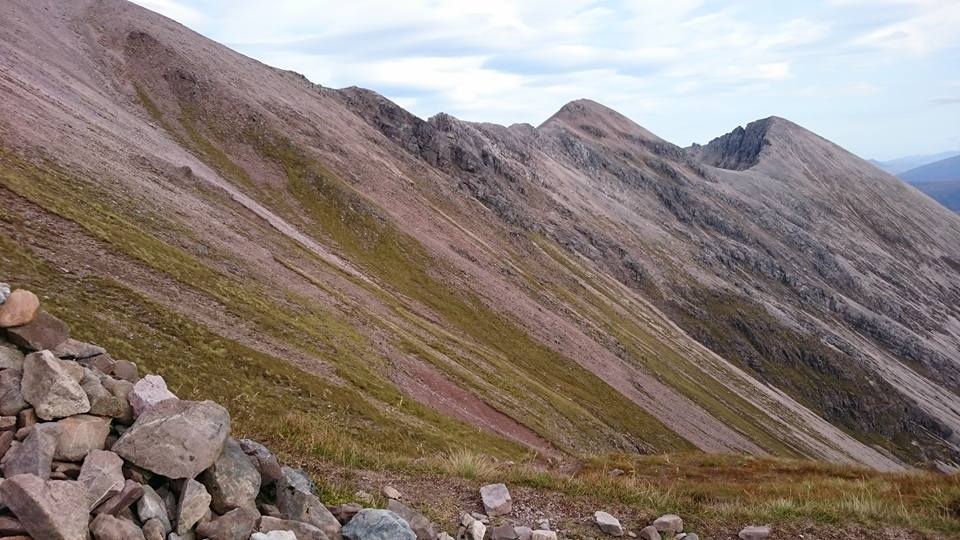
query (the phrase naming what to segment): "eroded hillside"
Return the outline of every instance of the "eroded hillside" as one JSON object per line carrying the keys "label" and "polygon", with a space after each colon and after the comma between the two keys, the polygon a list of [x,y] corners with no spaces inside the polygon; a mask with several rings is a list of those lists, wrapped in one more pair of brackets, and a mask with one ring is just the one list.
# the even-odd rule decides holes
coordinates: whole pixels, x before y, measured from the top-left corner
{"label": "eroded hillside", "polygon": [[49,310],[86,334],[80,335],[165,376],[178,395],[213,397],[227,405],[239,427],[269,440],[309,426],[344,425],[336,435],[391,455],[418,456],[464,444],[512,460],[532,455],[555,460],[614,451],[649,453],[691,449],[820,458],[887,469],[957,460],[960,269],[960,218],[843,150],[783,119],[767,119],[697,149],[677,148],[609,109],[588,101],[572,102],[539,127],[464,123],[445,114],[423,121],[369,90],[331,90],[242,56],[159,16],[119,0],[8,3],[0,7],[0,271],[17,285],[50,292]]}

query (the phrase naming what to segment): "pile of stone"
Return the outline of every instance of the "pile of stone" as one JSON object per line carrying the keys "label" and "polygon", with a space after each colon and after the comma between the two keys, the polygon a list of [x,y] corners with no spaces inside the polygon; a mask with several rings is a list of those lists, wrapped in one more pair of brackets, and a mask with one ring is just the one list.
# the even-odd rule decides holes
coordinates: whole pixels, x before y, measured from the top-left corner
{"label": "pile of stone", "polygon": [[230,438],[230,414],[215,402],[179,400],[159,376],[151,375],[139,378],[136,364],[112,358],[103,348],[71,339],[66,324],[41,309],[37,295],[0,284],[0,471],[0,538],[50,540],[185,540],[203,538],[218,540],[367,540],[415,538],[412,528],[393,511],[361,508],[355,505],[327,508],[316,495],[316,487],[303,472],[280,465],[275,455],[257,442]]}

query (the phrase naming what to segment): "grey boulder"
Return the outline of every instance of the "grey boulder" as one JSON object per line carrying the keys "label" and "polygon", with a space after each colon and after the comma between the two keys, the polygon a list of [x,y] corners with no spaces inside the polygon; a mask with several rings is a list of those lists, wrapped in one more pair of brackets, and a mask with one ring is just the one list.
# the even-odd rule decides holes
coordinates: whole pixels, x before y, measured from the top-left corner
{"label": "grey boulder", "polygon": [[223,450],[230,427],[229,413],[222,406],[210,401],[168,400],[147,409],[123,434],[111,449],[125,459],[142,468],[172,479],[193,478],[211,466],[218,458]]}
{"label": "grey boulder", "polygon": [[23,399],[33,407],[38,417],[47,421],[88,412],[91,406],[86,394],[70,370],[49,351],[45,350],[27,355],[24,361],[24,368],[21,384],[21,392]]}
{"label": "grey boulder", "polygon": [[210,468],[202,473],[200,480],[206,487],[212,498],[211,507],[217,513],[224,514],[233,509],[242,507],[255,508],[256,504],[256,498],[260,490],[261,482],[260,475],[254,465],[236,440],[228,439],[222,452]]}
{"label": "grey boulder", "polygon": [[121,458],[111,451],[99,450],[91,450],[87,455],[82,465],[78,479],[80,483],[86,487],[89,495],[89,508],[92,510],[108,499],[122,490],[124,486],[124,479],[122,471],[123,462]]}
{"label": "grey boulder", "polygon": [[372,509],[365,509],[357,513],[354,517],[342,530],[343,537],[352,540],[416,540],[416,536],[407,523],[398,515],[388,510]]}

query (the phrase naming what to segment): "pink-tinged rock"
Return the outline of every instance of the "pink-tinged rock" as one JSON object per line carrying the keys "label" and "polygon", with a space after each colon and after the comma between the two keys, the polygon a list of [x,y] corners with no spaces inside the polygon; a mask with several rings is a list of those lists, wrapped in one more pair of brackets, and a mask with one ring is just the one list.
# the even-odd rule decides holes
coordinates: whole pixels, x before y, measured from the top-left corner
{"label": "pink-tinged rock", "polygon": [[44,480],[50,478],[52,462],[57,443],[58,425],[51,423],[34,425],[22,443],[14,443],[3,457],[2,467],[5,477],[9,478],[16,475],[25,474],[30,474]]}
{"label": "pink-tinged rock", "polygon": [[212,498],[211,507],[217,513],[224,514],[233,509],[242,507],[255,508],[256,504],[256,498],[260,490],[261,480],[259,473],[249,457],[245,454],[236,440],[228,439],[222,452],[211,467],[202,473],[199,479],[206,487]]}
{"label": "pink-tinged rock", "polygon": [[101,514],[96,516],[90,525],[90,529],[93,535],[96,540],[145,540],[142,530],[135,524],[128,520],[115,517],[109,514]]}
{"label": "pink-tinged rock", "polygon": [[103,450],[110,431],[110,418],[81,414],[59,420],[56,424],[60,427],[54,459],[65,461],[82,461],[93,450]]}
{"label": "pink-tinged rock", "polygon": [[143,496],[144,491],[142,485],[132,480],[126,480],[120,492],[113,495],[100,505],[92,512],[95,514],[109,514],[115,516],[122,513]]}
{"label": "pink-tinged rock", "polygon": [[0,305],[0,328],[6,328],[25,325],[34,320],[38,312],[40,304],[38,297],[32,292],[23,289],[19,289],[14,291],[7,297],[6,302]]}
{"label": "pink-tinged rock", "polygon": [[101,347],[70,338],[53,349],[51,351],[55,356],[62,359],[79,360],[86,359],[98,355],[105,354],[106,350]]}
{"label": "pink-tinged rock", "polygon": [[212,499],[202,484],[190,478],[184,484],[183,489],[178,502],[176,525],[176,534],[183,535],[192,529],[209,511],[209,506]]}
{"label": "pink-tinged rock", "polygon": [[157,375],[146,375],[145,377],[134,384],[133,388],[128,397],[130,404],[133,409],[134,417],[138,417],[146,410],[153,406],[168,400],[174,400],[178,398],[171,392],[168,389],[163,378]]}
{"label": "pink-tinged rock", "polygon": [[510,514],[512,507],[512,500],[509,492],[506,486],[502,484],[494,484],[483,486],[480,490],[482,501],[487,515],[493,517]]}
{"label": "pink-tinged rock", "polygon": [[69,331],[67,325],[52,315],[44,311],[40,310],[35,318],[30,322],[21,326],[7,328],[7,334],[9,341],[25,349],[36,351],[52,349],[66,341],[69,337]]}
{"label": "pink-tinged rock", "polygon": [[86,489],[77,481],[45,480],[33,475],[25,474],[8,478],[0,484],[0,497],[10,509],[33,538],[48,540],[87,540],[89,519]]}
{"label": "pink-tinged rock", "polygon": [[87,490],[89,494],[89,509],[92,510],[101,505],[104,501],[120,492],[123,488],[125,483],[122,471],[123,462],[121,458],[113,452],[102,450],[92,450],[87,455],[82,465],[78,480]]}
{"label": "pink-tinged rock", "polygon": [[212,540],[223,540],[248,539],[254,531],[259,515],[255,509],[249,508],[237,508],[226,513],[220,517],[199,524],[196,528],[196,532],[200,537]]}
{"label": "pink-tinged rock", "polygon": [[230,428],[229,413],[220,405],[210,401],[167,400],[147,409],[123,434],[111,449],[121,457],[142,468],[172,479],[193,478],[211,466],[222,453]]}
{"label": "pink-tinged rock", "polygon": [[21,394],[26,401],[33,406],[38,417],[44,420],[51,420],[88,412],[90,408],[89,400],[79,383],[65,367],[47,350],[29,354],[24,361],[24,370],[21,382]]}
{"label": "pink-tinged rock", "polygon": [[17,414],[21,411],[28,408],[29,404],[24,400],[21,391],[22,371],[17,369],[5,369],[0,372],[0,414],[7,416]]}
{"label": "pink-tinged rock", "polygon": [[764,540],[772,534],[772,529],[768,526],[748,526],[741,530],[738,536],[742,540]]}

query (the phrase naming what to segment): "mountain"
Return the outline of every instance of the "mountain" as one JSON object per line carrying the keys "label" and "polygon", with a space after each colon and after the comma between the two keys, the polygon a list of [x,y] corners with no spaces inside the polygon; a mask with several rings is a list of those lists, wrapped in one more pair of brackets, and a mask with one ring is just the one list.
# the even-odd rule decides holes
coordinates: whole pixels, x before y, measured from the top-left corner
{"label": "mountain", "polygon": [[177,396],[215,399],[229,408],[236,430],[302,452],[353,460],[423,458],[461,445],[505,460],[562,463],[608,453],[714,452],[812,458],[895,471],[914,466],[952,468],[960,461],[960,217],[854,155],[786,119],[767,117],[689,150],[673,145],[603,105],[585,99],[569,103],[539,127],[465,122],[444,113],[423,121],[372,90],[330,89],[243,56],[154,13],[121,0],[17,1],[0,5],[0,276],[14,284],[50,295],[45,307],[89,340],[164,377]]}
{"label": "mountain", "polygon": [[907,156],[884,161],[872,159],[868,161],[881,169],[891,174],[899,176],[902,173],[941,160],[960,155],[960,152],[954,151],[950,151],[931,154]]}
{"label": "mountain", "polygon": [[960,155],[951,157],[911,169],[898,175],[902,179],[912,184],[944,182],[955,182],[960,180]]}
{"label": "mountain", "polygon": [[960,154],[915,168],[897,175],[902,179],[912,184],[922,191],[948,208],[955,211],[960,211]]}

